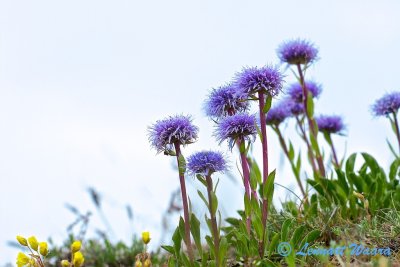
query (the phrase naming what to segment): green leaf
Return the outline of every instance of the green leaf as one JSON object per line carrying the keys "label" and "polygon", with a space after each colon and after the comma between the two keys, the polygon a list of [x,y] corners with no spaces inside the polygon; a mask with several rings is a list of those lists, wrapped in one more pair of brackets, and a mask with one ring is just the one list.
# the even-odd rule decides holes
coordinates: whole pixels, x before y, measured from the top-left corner
{"label": "green leaf", "polygon": [[179,256],[181,247],[182,237],[179,230],[179,226],[178,226],[175,231],[172,237],[173,245],[173,246],[175,250],[175,255],[178,256]]}
{"label": "green leaf", "polygon": [[186,161],[183,155],[181,153],[178,158],[178,165],[179,173],[181,176],[185,174],[186,170]]}
{"label": "green leaf", "polygon": [[171,254],[174,254],[175,252],[175,250],[173,246],[166,245],[162,245],[161,248],[162,248]]}
{"label": "green leaf", "polygon": [[281,233],[281,240],[282,242],[286,242],[289,241],[288,238],[289,229],[292,223],[292,219],[286,219],[283,224],[282,226]]}
{"label": "green leaf", "polygon": [[198,194],[208,208],[209,204],[207,200],[203,194],[200,190],[196,191],[198,192]]}
{"label": "green leaf", "polygon": [[313,230],[307,234],[304,238],[300,244],[299,248],[300,247],[304,247],[303,246],[306,242],[309,243],[313,243],[316,239],[320,237],[321,233],[321,231],[319,230]]}
{"label": "green leaf", "polygon": [[398,176],[398,172],[400,165],[400,160],[398,159],[397,159],[391,164],[390,169],[389,176],[390,180],[394,180]]}
{"label": "green leaf", "polygon": [[274,236],[273,236],[268,248],[268,255],[270,258],[272,254],[276,249],[277,248],[280,237],[280,233],[275,233]]}
{"label": "green leaf", "polygon": [[295,153],[294,148],[292,142],[289,141],[289,147],[288,156],[291,162],[292,160],[293,162],[294,156],[295,158]]}
{"label": "green leaf", "polygon": [[267,98],[266,99],[265,104],[263,108],[263,112],[266,113],[270,110],[272,103],[272,96],[268,94]]}
{"label": "green leaf", "polygon": [[192,213],[191,215],[190,222],[190,230],[192,234],[194,241],[200,253],[202,253],[201,235],[200,226],[200,222],[195,215],[195,214]]}
{"label": "green leaf", "polygon": [[227,250],[229,245],[227,240],[226,237],[222,236],[220,241],[219,256],[219,265],[217,266],[225,266],[225,264],[224,264],[226,259],[225,258]]}
{"label": "green leaf", "polygon": [[276,169],[272,171],[268,176],[266,183],[263,188],[263,199],[272,200],[273,193],[274,189],[274,182],[276,173]]}
{"label": "green leaf", "polygon": [[211,208],[212,214],[214,214],[215,216],[218,206],[218,200],[216,194],[215,195],[214,191],[211,191],[212,206]]}
{"label": "green leaf", "polygon": [[198,174],[197,173],[196,178],[206,187],[207,187],[207,183],[205,179],[202,175]]}
{"label": "green leaf", "polygon": [[302,236],[305,229],[305,227],[306,226],[302,225],[300,226],[295,230],[291,239],[291,241],[293,245],[294,248],[297,248],[297,246],[300,241],[301,236]]}
{"label": "green leaf", "polygon": [[310,118],[312,118],[314,114],[314,106],[313,97],[311,92],[308,92],[307,103],[307,113]]}
{"label": "green leaf", "polygon": [[185,223],[183,218],[182,217],[181,215],[179,222],[179,231],[180,235],[184,240],[185,234]]}
{"label": "green leaf", "polygon": [[245,212],[246,216],[250,216],[251,212],[251,205],[249,197],[246,195],[244,195],[244,200]]}
{"label": "green leaf", "polygon": [[354,173],[354,169],[356,157],[357,157],[357,153],[352,153],[354,154],[350,155],[346,162],[346,168],[345,166],[346,171],[346,175],[350,175],[348,174],[352,172]]}

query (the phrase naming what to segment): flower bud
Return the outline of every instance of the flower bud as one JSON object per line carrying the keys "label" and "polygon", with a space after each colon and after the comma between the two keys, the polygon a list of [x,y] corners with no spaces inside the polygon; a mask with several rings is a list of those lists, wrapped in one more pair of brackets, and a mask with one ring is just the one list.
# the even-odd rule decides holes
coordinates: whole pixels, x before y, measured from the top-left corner
{"label": "flower bud", "polygon": [[32,236],[28,238],[28,242],[30,247],[35,251],[38,251],[38,248],[39,244],[35,236]]}
{"label": "flower bud", "polygon": [[48,253],[48,244],[45,242],[40,242],[39,245],[39,251],[42,256],[46,256]]}
{"label": "flower bud", "polygon": [[70,267],[70,262],[67,260],[62,260],[61,262],[61,266],[64,267]]}
{"label": "flower bud", "polygon": [[151,260],[150,259],[146,259],[144,263],[144,267],[151,267],[152,265]]}
{"label": "flower bud", "polygon": [[22,266],[27,265],[30,261],[30,257],[28,257],[28,256],[21,252],[19,252],[17,256],[17,260],[16,262],[17,266]]}
{"label": "flower bud", "polygon": [[143,232],[142,233],[142,242],[143,240],[144,244],[148,244],[149,243],[151,239],[150,237],[150,233],[147,231]]}
{"label": "flower bud", "polygon": [[137,267],[142,267],[142,262],[139,260],[136,261],[134,266]]}
{"label": "flower bud", "polygon": [[24,246],[28,246],[28,244],[27,239],[23,237],[18,235],[17,237],[16,235],[16,238],[20,245]]}
{"label": "flower bud", "polygon": [[82,266],[84,262],[84,258],[82,253],[80,251],[73,253],[73,263],[74,267],[78,267]]}
{"label": "flower bud", "polygon": [[78,252],[81,248],[81,242],[79,241],[74,241],[71,246],[71,249],[72,253]]}

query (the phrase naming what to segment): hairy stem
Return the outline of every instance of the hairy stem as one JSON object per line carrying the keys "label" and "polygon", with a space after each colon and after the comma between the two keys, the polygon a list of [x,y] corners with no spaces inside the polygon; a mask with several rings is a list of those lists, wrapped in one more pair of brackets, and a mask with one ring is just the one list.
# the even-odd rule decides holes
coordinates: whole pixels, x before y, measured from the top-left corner
{"label": "hairy stem", "polygon": [[[241,148],[242,146],[242,145],[241,145],[240,148],[240,155],[243,172],[243,176],[245,191],[245,196],[250,203],[250,176],[246,155],[244,149]],[[246,219],[246,225],[248,233],[249,235],[250,233],[251,222],[251,218],[249,215]],[[244,140],[242,139],[241,138],[240,143],[242,144],[243,143],[243,146],[244,148]]]}
{"label": "hairy stem", "polygon": [[[266,115],[264,111],[265,101],[265,96],[263,91],[258,91],[259,105],[259,114],[260,118],[261,138],[262,148],[263,170],[263,187],[265,187],[267,182],[268,174],[268,145],[267,141],[266,120]],[[268,216],[268,199],[263,195],[262,208],[262,215],[263,235],[261,243],[259,250],[260,257],[263,258],[264,254],[265,244],[265,233]]]}
{"label": "hairy stem", "polygon": [[399,125],[396,112],[393,112],[393,117],[395,125],[395,129],[396,135],[398,141],[399,149],[399,153],[400,151],[400,132]]}
{"label": "hairy stem", "polygon": [[308,152],[308,156],[311,163],[312,168],[315,173],[317,172],[317,168],[315,164],[315,160],[314,153],[311,146],[309,141],[308,140],[305,130],[298,116],[296,116],[296,121],[300,129],[302,139],[303,139],[306,144]]}
{"label": "hairy stem", "polygon": [[216,217],[216,215],[212,208],[214,204],[212,199],[213,185],[210,174],[206,176],[206,177],[209,205],[209,209],[211,220],[211,226],[213,234],[214,240],[214,251],[216,263],[216,266],[220,266],[219,262],[219,244],[220,240],[217,222]]}
{"label": "hairy stem", "polygon": [[194,258],[191,244],[190,231],[190,227],[188,201],[188,197],[187,197],[185,181],[184,175],[180,170],[180,163],[179,158],[181,154],[179,141],[174,144],[175,148],[177,161],[179,171],[179,175],[181,191],[183,204],[184,215],[185,237],[185,241],[187,248],[190,260],[193,262]]}
{"label": "hairy stem", "polygon": [[308,121],[310,132],[311,135],[313,136],[316,143],[315,151],[316,155],[316,158],[320,174],[320,175],[325,176],[325,169],[321,153],[318,145],[318,141],[317,136],[318,136],[318,132],[314,118],[309,114],[308,109],[308,91],[305,85],[305,81],[302,69],[300,65],[301,64],[297,64],[297,68],[299,75],[300,79],[300,83],[302,87],[303,93],[303,100],[305,111],[306,116]]}

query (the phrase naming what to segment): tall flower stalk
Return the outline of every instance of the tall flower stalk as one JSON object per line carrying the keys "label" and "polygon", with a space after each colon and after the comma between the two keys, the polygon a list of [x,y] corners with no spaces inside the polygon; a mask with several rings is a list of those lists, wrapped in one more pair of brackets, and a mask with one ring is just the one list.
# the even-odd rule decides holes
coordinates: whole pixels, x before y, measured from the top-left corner
{"label": "tall flower stalk", "polygon": [[341,163],[338,159],[337,153],[331,136],[333,134],[341,134],[342,132],[345,128],[345,126],[341,117],[333,115],[334,116],[326,116],[322,115],[318,117],[317,116],[316,121],[318,126],[318,130],[323,133],[324,136],[331,149],[332,153],[332,160],[335,167],[336,168],[341,168]]}
{"label": "tall flower stalk", "polygon": [[222,172],[226,170],[226,162],[222,154],[218,152],[210,151],[203,151],[191,155],[188,159],[188,169],[190,173],[194,175],[198,175],[198,177],[206,187],[207,191],[208,199],[208,203],[206,203],[210,214],[210,219],[211,231],[214,243],[213,251],[217,267],[222,266],[224,260],[220,254],[220,240],[221,242],[220,232],[216,217],[218,203],[213,184],[212,178],[212,174],[216,172]]}
{"label": "tall flower stalk", "polygon": [[399,149],[398,153],[400,154],[400,132],[398,120],[397,116],[399,108],[400,108],[400,92],[392,92],[386,94],[375,102],[372,106],[372,111],[373,115],[377,117],[382,116],[386,116],[390,121],[398,142]]}
{"label": "tall flower stalk", "polygon": [[184,215],[185,236],[184,238],[190,260],[194,261],[194,256],[191,243],[190,230],[190,219],[188,200],[185,181],[186,162],[181,152],[181,145],[186,145],[195,142],[198,136],[198,128],[192,124],[192,120],[189,116],[177,115],[156,122],[156,123],[149,127],[149,140],[152,147],[156,149],[158,153],[163,152],[167,155],[171,155],[176,156],[179,173],[179,177],[182,199]]}
{"label": "tall flower stalk", "polygon": [[[281,91],[283,82],[283,77],[277,67],[269,66],[259,68],[255,67],[245,68],[237,76],[236,82],[238,89],[238,94],[243,95],[250,99],[258,100],[260,127],[260,136],[262,147],[262,161],[263,159],[262,184],[263,188],[266,186],[269,173],[268,158],[268,146],[266,126],[266,114],[271,106],[272,98],[278,94]],[[268,200],[266,196],[263,196],[262,205],[262,215],[263,235],[260,246],[260,257],[263,257],[265,246],[265,238],[266,226],[268,215]]]}
{"label": "tall flower stalk", "polygon": [[304,77],[304,71],[317,59],[318,51],[311,43],[305,40],[297,39],[299,40],[293,40],[282,44],[278,50],[278,55],[282,62],[295,66],[297,73],[297,77],[302,88],[302,93],[303,99],[302,99],[309,128],[311,144],[314,151],[319,173],[321,176],[325,176],[325,168],[318,142],[318,130],[313,113],[313,102]]}
{"label": "tall flower stalk", "polygon": [[[250,175],[247,163],[246,152],[246,141],[251,141],[257,133],[256,120],[254,116],[244,113],[237,113],[237,114],[230,116],[224,118],[220,120],[217,126],[215,134],[217,139],[220,143],[228,139],[231,149],[235,143],[240,143],[240,155],[243,172],[243,181],[245,189],[245,195],[246,201],[250,202],[251,197],[250,188]],[[249,215],[246,219],[246,225],[248,233],[250,234],[251,222],[251,216]]]}
{"label": "tall flower stalk", "polygon": [[291,165],[292,170],[295,176],[296,181],[304,198],[307,199],[306,193],[304,189],[303,185],[301,181],[300,172],[294,162],[294,150],[290,152],[291,148],[287,144],[280,129],[280,124],[292,115],[291,110],[291,100],[287,100],[280,102],[275,106],[270,109],[268,113],[266,118],[266,122],[274,131],[277,134],[279,142],[285,155],[288,159]]}

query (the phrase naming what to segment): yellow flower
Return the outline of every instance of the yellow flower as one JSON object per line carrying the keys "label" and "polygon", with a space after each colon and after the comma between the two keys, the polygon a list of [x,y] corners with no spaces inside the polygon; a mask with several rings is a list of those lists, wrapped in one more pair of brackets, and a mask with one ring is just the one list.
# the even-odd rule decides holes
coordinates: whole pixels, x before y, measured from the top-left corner
{"label": "yellow flower", "polygon": [[81,242],[79,241],[74,241],[71,246],[71,249],[72,253],[78,252],[81,248]]}
{"label": "yellow flower", "polygon": [[20,245],[21,244],[23,246],[27,246],[28,244],[27,239],[21,236],[17,235],[16,238]]}
{"label": "yellow flower", "polygon": [[148,244],[149,243],[151,239],[150,236],[150,232],[146,231],[144,232],[142,232],[142,239],[144,243],[144,244]]}
{"label": "yellow flower", "polygon": [[73,263],[74,267],[78,267],[82,266],[84,262],[84,258],[82,253],[80,251],[73,253]]}
{"label": "yellow flower", "polygon": [[144,267],[151,267],[152,265],[151,260],[150,259],[146,259],[144,263]]}
{"label": "yellow flower", "polygon": [[48,244],[45,242],[40,242],[39,245],[39,251],[42,256],[46,256],[48,253]]}
{"label": "yellow flower", "polygon": [[35,236],[32,236],[28,238],[28,242],[30,247],[35,251],[39,250],[38,249],[38,245],[39,245],[37,240]]}
{"label": "yellow flower", "polygon": [[61,262],[61,266],[64,267],[70,267],[70,262],[67,260],[62,260]]}
{"label": "yellow flower", "polygon": [[136,261],[134,266],[137,267],[142,267],[142,262],[139,260]]}
{"label": "yellow flower", "polygon": [[19,252],[17,256],[17,260],[16,263],[18,267],[23,266],[29,263],[30,261],[30,257],[29,257],[23,253],[21,252]]}

